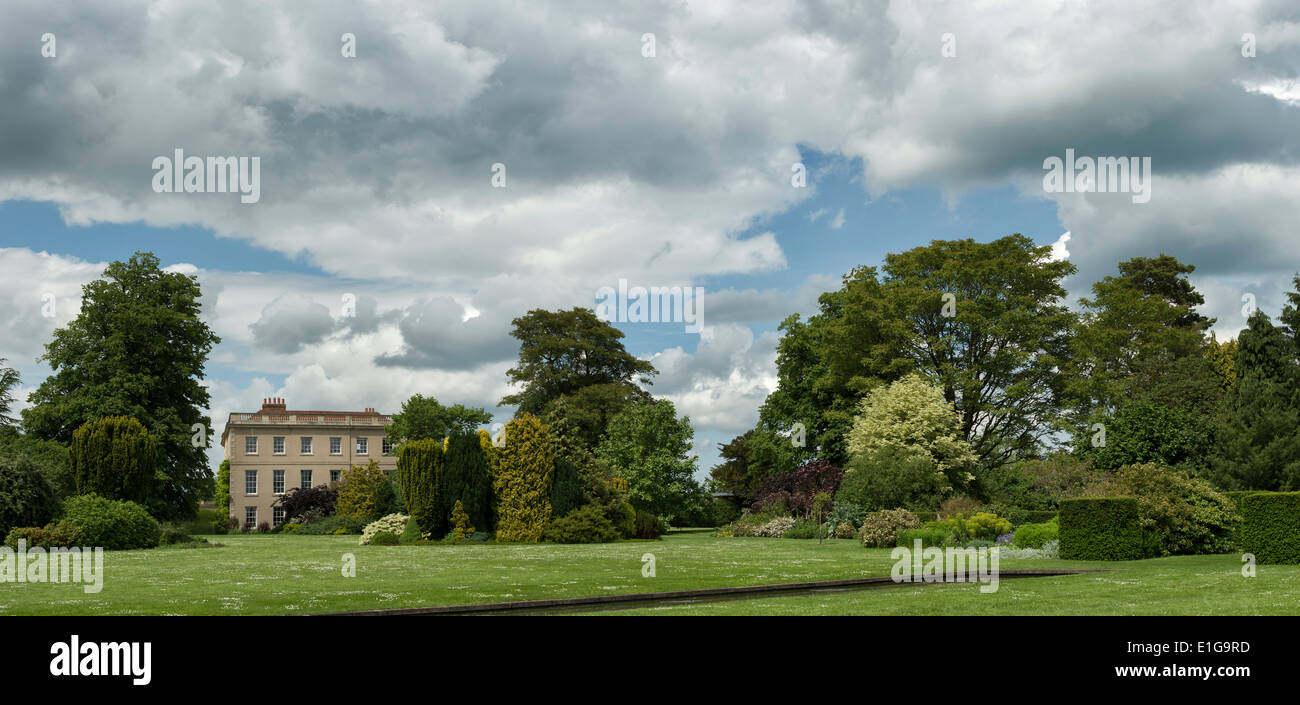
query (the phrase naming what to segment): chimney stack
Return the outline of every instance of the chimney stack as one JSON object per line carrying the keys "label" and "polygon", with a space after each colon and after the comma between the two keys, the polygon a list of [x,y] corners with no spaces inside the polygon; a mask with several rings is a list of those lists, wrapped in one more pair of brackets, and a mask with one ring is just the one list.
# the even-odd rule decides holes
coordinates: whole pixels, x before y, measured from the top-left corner
{"label": "chimney stack", "polygon": [[277,410],[282,411],[286,408],[285,400],[282,398],[265,398],[262,407],[263,411],[269,410],[273,411]]}

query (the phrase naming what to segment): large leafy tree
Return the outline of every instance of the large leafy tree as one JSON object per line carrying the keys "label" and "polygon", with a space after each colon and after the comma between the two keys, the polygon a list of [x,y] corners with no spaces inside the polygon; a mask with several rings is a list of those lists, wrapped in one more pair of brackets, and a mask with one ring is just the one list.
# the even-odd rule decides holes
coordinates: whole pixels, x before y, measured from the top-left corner
{"label": "large leafy tree", "polygon": [[610,421],[626,408],[636,402],[648,399],[650,395],[637,386],[619,382],[588,385],[549,401],[540,417],[556,436],[562,435],[589,450],[594,450],[603,437]]}
{"label": "large leafy tree", "polygon": [[1123,466],[1147,463],[1184,470],[1196,474],[1205,474],[1212,442],[1211,430],[1203,420],[1184,410],[1145,401],[1135,401],[1120,407],[1104,419],[1105,443],[1093,445],[1091,437],[1080,449],[1080,457],[1091,461],[1093,466],[1099,470],[1114,470]]}
{"label": "large leafy tree", "polygon": [[1257,311],[1248,319],[1248,327],[1238,337],[1234,389],[1217,428],[1219,453],[1214,462],[1214,478],[1220,486],[1230,489],[1278,490],[1300,490],[1300,376],[1293,342],[1284,330],[1275,326],[1262,311]]}
{"label": "large leafy tree", "polygon": [[607,462],[627,480],[630,501],[636,507],[669,520],[696,510],[702,501],[702,489],[694,478],[697,458],[691,454],[693,431],[688,417],[677,417],[674,405],[667,399],[634,404],[612,420],[604,440],[597,449],[596,455]]}
{"label": "large leafy tree", "polygon": [[984,244],[972,240],[934,241],[927,246],[887,256],[879,296],[851,299],[844,304],[858,316],[876,322],[884,333],[880,353],[897,344],[901,354],[893,366],[906,366],[938,384],[958,414],[961,434],[984,467],[997,467],[1021,455],[1035,453],[1056,416],[1062,381],[1059,370],[1068,352],[1068,338],[1076,318],[1065,306],[1061,279],[1076,271],[1072,263],[1050,260],[1050,247],[1036,247],[1030,239],[1016,233]]}
{"label": "large leafy tree", "polygon": [[589,386],[613,384],[636,390],[636,383],[651,384],[650,377],[657,373],[650,363],[637,358],[626,351],[621,341],[623,333],[608,323],[597,318],[592,309],[576,308],[555,312],[537,309],[514,319],[512,335],[520,341],[519,364],[507,372],[511,382],[521,387],[521,391],[502,398],[501,405],[518,405],[518,414],[543,414],[549,402]]}
{"label": "large leafy tree", "polygon": [[64,328],[56,330],[42,358],[54,371],[29,397],[32,406],[22,412],[24,428],[34,436],[69,443],[76,428],[104,416],[130,416],[140,421],[158,444],[158,476],[147,504],[152,514],[166,519],[195,515],[198,497],[212,493],[212,476],[207,464],[208,433],[196,434],[195,425],[209,430],[212,421],[203,413],[209,404],[209,393],[201,383],[209,352],[220,340],[200,318],[200,287],[196,276],[161,270],[157,256],[139,251],[126,262],[116,261],[107,266],[101,278],[84,285],[80,314]]}
{"label": "large leafy tree", "polygon": [[432,396],[427,397],[417,393],[403,403],[400,411],[393,415],[391,423],[386,427],[386,434],[395,446],[395,452],[408,441],[431,439],[440,441],[452,433],[471,433],[479,426],[489,423],[492,417],[490,413],[481,408],[467,407],[458,403],[451,406],[445,406]]}

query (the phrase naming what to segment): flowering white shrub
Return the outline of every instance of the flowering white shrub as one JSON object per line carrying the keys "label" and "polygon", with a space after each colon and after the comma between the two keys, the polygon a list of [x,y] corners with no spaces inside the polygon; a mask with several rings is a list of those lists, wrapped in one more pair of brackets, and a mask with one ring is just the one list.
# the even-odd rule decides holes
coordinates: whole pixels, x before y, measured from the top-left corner
{"label": "flowering white shrub", "polygon": [[398,513],[394,513],[385,516],[365,526],[360,539],[360,545],[368,545],[373,537],[380,532],[386,532],[398,536],[402,536],[410,516]]}
{"label": "flowering white shrub", "polygon": [[796,523],[795,519],[791,517],[779,517],[769,521],[761,526],[754,534],[758,536],[765,537],[780,538],[788,531],[794,527]]}

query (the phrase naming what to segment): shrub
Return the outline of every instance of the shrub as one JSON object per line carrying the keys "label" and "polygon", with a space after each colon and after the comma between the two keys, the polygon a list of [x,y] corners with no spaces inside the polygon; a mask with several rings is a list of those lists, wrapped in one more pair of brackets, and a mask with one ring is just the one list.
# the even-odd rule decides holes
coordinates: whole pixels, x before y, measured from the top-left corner
{"label": "shrub", "polygon": [[786,533],[796,525],[795,519],[791,517],[779,517],[768,521],[758,528],[755,532],[754,536],[777,538],[783,537]]}
{"label": "shrub", "polygon": [[1109,479],[1098,486],[1096,493],[1101,496],[1132,496],[1138,499],[1140,524],[1143,530],[1156,536],[1151,541],[1160,546],[1156,554],[1172,555],[1220,553],[1230,550],[1233,532],[1240,517],[1233,502],[1204,480],[1193,477],[1186,472],[1149,463],[1122,467]]}
{"label": "shrub", "polygon": [[461,500],[456,500],[450,518],[452,527],[452,531],[449,537],[452,541],[457,542],[463,541],[469,539],[475,532]]}
{"label": "shrub", "polygon": [[945,519],[927,522],[925,527],[945,530],[952,534],[955,541],[964,545],[970,545],[969,541],[995,541],[997,537],[1011,532],[1011,525],[1009,521],[989,512],[976,512],[972,517],[967,517],[961,514],[957,514]]}
{"label": "shrub", "polygon": [[878,510],[897,507],[920,508],[933,508],[951,488],[945,475],[933,461],[921,455],[893,447],[887,447],[853,459],[836,496],[836,501],[848,501],[869,510]]}
{"label": "shrub", "polygon": [[202,541],[201,539],[196,539],[177,527],[164,527],[161,533],[159,545],[167,545],[191,543]]}
{"label": "shrub", "polygon": [[1138,499],[1133,497],[1088,497],[1062,500],[1060,504],[1059,538],[1060,544],[1060,558],[1068,560],[1134,560],[1142,558],[1144,554],[1142,530],[1140,524]]}
{"label": "shrub", "polygon": [[812,513],[814,497],[822,492],[832,495],[837,491],[844,476],[844,472],[840,468],[825,460],[816,460],[807,463],[791,472],[777,474],[764,479],[756,493],[752,511],[761,512],[778,502],[789,511],[801,515],[806,515]]}
{"label": "shrub", "polygon": [[443,443],[432,439],[421,439],[404,443],[400,449],[396,472],[406,512],[417,521],[422,533],[440,537],[447,532],[448,507],[444,507],[444,460]]}
{"label": "shrub", "polygon": [[662,521],[655,515],[642,510],[636,510],[633,537],[641,539],[658,539],[661,535],[665,533],[665,527]]}
{"label": "shrub", "polygon": [[[537,417],[525,412],[508,423],[505,429],[506,445],[499,453],[498,470],[493,483],[494,494],[497,500],[497,540],[501,542],[530,542],[540,540],[551,515],[550,496],[555,468],[555,462],[550,435]],[[631,518],[634,523],[634,511]]]}
{"label": "shrub", "polygon": [[399,538],[401,543],[411,543],[430,538],[429,536],[421,533],[417,522],[413,518],[409,518],[402,533]]}
{"label": "shrub", "polygon": [[0,536],[4,535],[14,526],[36,527],[48,523],[57,512],[58,502],[53,490],[47,481],[27,458],[0,458]]}
{"label": "shrub", "polygon": [[546,541],[557,543],[575,544],[598,543],[614,541],[619,538],[619,531],[597,506],[587,505],[571,512],[563,517],[552,519],[544,527],[541,538]]}
{"label": "shrub", "polygon": [[62,521],[55,523],[51,523],[42,528],[38,527],[14,527],[5,538],[5,545],[17,550],[19,540],[25,540],[28,548],[39,546],[43,548],[70,547],[88,547],[79,526],[66,521]]}
{"label": "shrub", "polygon": [[860,505],[846,500],[838,500],[833,502],[831,510],[826,517],[826,521],[834,526],[847,522],[856,529],[861,526],[864,517],[866,513]]}
{"label": "shrub", "polygon": [[308,535],[323,535],[356,534],[361,533],[368,522],[344,516],[337,513],[331,516],[317,518],[300,525],[296,533]]}
{"label": "shrub", "polygon": [[88,422],[75,430],[69,450],[69,459],[79,494],[94,494],[110,499],[142,502],[147,499],[156,471],[157,452],[154,439],[140,422],[127,416],[111,416]]}
{"label": "shrub", "polygon": [[260,533],[267,533],[271,531],[271,526],[269,522],[264,520],[258,523],[256,530]]}
{"label": "shrub", "polygon": [[1026,548],[1002,547],[1000,550],[1000,559],[1055,559],[1059,557],[1059,540],[1053,539],[1048,541],[1040,548]]}
{"label": "shrub", "polygon": [[334,512],[337,502],[339,490],[337,486],[322,485],[308,488],[295,487],[276,500],[274,504],[283,508],[285,516],[293,519],[328,516]]}
{"label": "shrub", "polygon": [[343,478],[338,490],[335,512],[345,518],[363,525],[395,511],[396,497],[389,478],[372,457],[366,465],[355,465],[344,471]]}
{"label": "shrub", "polygon": [[898,531],[896,538],[896,546],[912,548],[916,540],[920,540],[922,547],[941,547],[950,543],[953,537],[950,531],[940,528],[918,528]]}
{"label": "shrub", "polygon": [[370,537],[369,545],[398,545],[400,541],[398,535],[385,531],[381,531]]}
{"label": "shrub", "polygon": [[1242,522],[1238,537],[1242,551],[1254,554],[1259,564],[1300,564],[1300,492],[1257,492],[1242,498]]}
{"label": "shrub", "polygon": [[448,438],[444,466],[446,501],[453,505],[460,500],[472,526],[489,529],[492,497],[492,482],[488,461],[479,434],[455,432]]}
{"label": "shrub", "polygon": [[901,508],[897,509],[876,511],[866,515],[863,519],[859,537],[863,547],[884,547],[896,545],[898,531],[913,529],[921,529],[922,525],[918,518],[910,511]]}
{"label": "shrub", "polygon": [[853,539],[857,534],[857,530],[851,522],[847,521],[843,521],[836,525],[834,531],[834,537],[838,539]]}
{"label": "shrub", "polygon": [[818,537],[819,532],[821,525],[814,519],[810,517],[797,518],[793,526],[780,535],[784,538],[797,539],[813,539]]}
{"label": "shrub", "polygon": [[1059,539],[1059,520],[1055,518],[1051,521],[1037,524],[1031,523],[1022,525],[1015,530],[1012,542],[1016,548],[1024,548],[1041,549],[1047,541]]}
{"label": "shrub", "polygon": [[397,537],[401,536],[405,529],[410,516],[394,512],[366,525],[363,530],[359,545],[369,545],[376,534],[387,533]]}
{"label": "shrub", "polygon": [[159,543],[161,532],[158,522],[141,505],[125,500],[113,500],[91,494],[71,497],[64,501],[62,509],[62,521],[76,526],[80,531],[85,544],[92,547],[102,547],[107,550],[124,550],[156,547]]}

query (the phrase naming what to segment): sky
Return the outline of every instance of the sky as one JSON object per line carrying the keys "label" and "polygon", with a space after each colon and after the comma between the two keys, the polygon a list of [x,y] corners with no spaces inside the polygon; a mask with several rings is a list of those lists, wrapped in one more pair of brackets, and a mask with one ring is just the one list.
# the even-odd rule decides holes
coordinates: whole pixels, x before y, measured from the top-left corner
{"label": "sky", "polygon": [[[776,326],[792,312],[806,316],[849,269],[940,238],[988,240],[1020,232],[1079,267],[1065,283],[1074,301],[1124,259],[1167,253],[1191,265],[1219,338],[1236,336],[1248,301],[1275,316],[1296,273],[1300,175],[1300,6],[1293,2],[764,2],[347,2],[0,2],[0,356],[21,373],[21,400],[51,372],[38,359],[53,330],[76,317],[81,286],[137,250],[152,251],[167,268],[197,275],[204,292],[203,317],[221,338],[206,369],[216,436],[230,412],[256,410],[264,397],[284,397],[291,408],[396,409],[413,393],[491,409],[503,423],[514,409],[498,406],[518,351],[509,322],[533,308],[595,307],[601,287],[702,287],[703,328],[690,333],[682,322],[618,322],[628,349],[660,370],[651,389],[693,422],[701,478],[717,460],[717,446],[754,425],[758,407],[775,385]],[[1149,197],[1047,188],[1045,160],[1078,156],[1150,159]],[[160,191],[156,158],[257,157],[258,196]]]}

